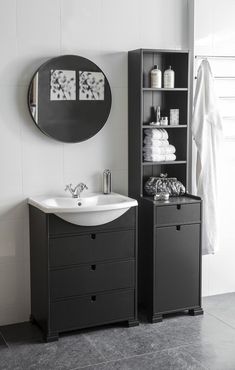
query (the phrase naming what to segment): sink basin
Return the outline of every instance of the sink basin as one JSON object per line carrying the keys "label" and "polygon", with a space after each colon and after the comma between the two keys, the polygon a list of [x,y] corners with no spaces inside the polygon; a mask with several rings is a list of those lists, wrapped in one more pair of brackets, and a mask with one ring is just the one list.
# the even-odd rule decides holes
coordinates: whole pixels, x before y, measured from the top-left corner
{"label": "sink basin", "polygon": [[92,226],[101,225],[115,220],[129,210],[130,208],[138,205],[137,201],[126,196],[115,193],[107,194],[107,195],[100,193],[90,193],[88,196],[79,198],[60,197],[41,196],[30,198],[28,199],[28,203],[36,207],[46,213],[52,213],[66,221],[77,225],[86,226]]}

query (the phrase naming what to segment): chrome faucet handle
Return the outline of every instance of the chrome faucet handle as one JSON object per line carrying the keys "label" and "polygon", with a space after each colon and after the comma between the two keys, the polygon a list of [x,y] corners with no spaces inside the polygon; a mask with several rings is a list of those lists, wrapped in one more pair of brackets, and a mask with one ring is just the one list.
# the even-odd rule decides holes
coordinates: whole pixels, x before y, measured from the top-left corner
{"label": "chrome faucet handle", "polygon": [[75,188],[75,193],[78,198],[80,198],[80,194],[82,193],[84,189],[88,189],[87,185],[84,183],[79,183]]}
{"label": "chrome faucet handle", "polygon": [[64,190],[65,191],[69,190],[70,191],[72,184],[67,184]]}
{"label": "chrome faucet handle", "polygon": [[82,191],[85,189],[88,190],[88,188],[86,184],[84,183],[80,183],[76,186]]}
{"label": "chrome faucet handle", "polygon": [[68,190],[71,194],[73,198],[79,198],[81,193],[84,189],[88,189],[87,185],[83,183],[78,183],[80,184],[76,185],[73,189],[72,184],[67,184],[64,190],[66,191]]}
{"label": "chrome faucet handle", "polygon": [[72,197],[75,197],[75,193],[76,189],[74,188],[73,190],[72,185],[71,183],[69,184],[67,184],[64,190],[67,191],[69,191],[71,193]]}

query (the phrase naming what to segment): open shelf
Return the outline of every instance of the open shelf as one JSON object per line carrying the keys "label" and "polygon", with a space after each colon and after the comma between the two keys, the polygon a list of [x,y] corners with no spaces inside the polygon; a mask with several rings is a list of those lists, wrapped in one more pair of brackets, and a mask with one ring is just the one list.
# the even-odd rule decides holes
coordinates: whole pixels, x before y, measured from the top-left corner
{"label": "open shelf", "polygon": [[142,164],[143,166],[150,165],[174,165],[185,164],[188,162],[185,160],[181,160],[183,161],[179,160],[180,161],[175,160],[176,161],[164,161],[150,162],[152,161],[147,162],[143,161]]}
{"label": "open shelf", "polygon": [[[143,62],[142,66],[143,80],[143,88],[151,88],[150,79],[150,73],[154,65],[158,65],[159,68],[162,72],[162,79],[165,70],[171,66],[175,73],[175,89],[169,89],[169,91],[177,91],[181,88],[186,91],[188,87],[188,52],[175,52],[158,50],[154,50],[146,52],[143,49]],[[158,90],[163,90],[162,88]]]}
{"label": "open shelf", "polygon": [[166,173],[168,174],[168,178],[175,177],[184,184],[186,183],[187,171],[187,165],[186,161],[174,161],[174,163],[172,162],[152,162],[154,163],[149,162],[149,165],[143,165],[142,168],[142,186],[143,196],[145,193],[144,186],[149,177],[159,177],[161,173]]}
{"label": "open shelf", "polygon": [[147,88],[145,87],[141,90],[146,91],[164,91],[171,92],[184,91],[188,91],[188,88]]}
{"label": "open shelf", "polygon": [[142,125],[142,128],[147,128],[154,129],[154,128],[161,129],[159,128],[164,129],[172,129],[170,128],[174,129],[183,128],[187,128],[187,125],[184,125],[180,124],[178,125],[170,125],[164,126],[160,125],[158,126],[146,125]]}
{"label": "open shelf", "polygon": [[161,113],[161,117],[166,116],[170,119],[170,109],[179,109],[179,118],[180,122],[188,122],[187,110],[188,104],[188,92],[180,89],[174,92],[162,91],[159,89],[150,90],[152,89],[147,89],[142,97],[142,122],[151,122],[155,121],[156,117],[156,107],[160,106]]}
{"label": "open shelf", "polygon": [[[128,138],[129,146],[129,195],[140,200],[144,193],[144,184],[151,176],[158,177],[162,173],[167,173],[169,177],[175,177],[184,184],[187,190],[188,186],[188,157],[189,115],[188,109],[189,105],[189,55],[188,51],[144,49],[129,51],[128,62],[129,70],[128,75],[129,95],[129,134]],[[145,134],[145,129],[163,129],[167,131],[169,144],[174,146],[176,150],[176,161],[144,161],[143,150]],[[171,65],[172,69],[175,73],[175,88],[151,88],[151,71],[156,64],[162,72],[162,87],[164,78],[164,71]],[[160,113],[161,117],[168,117],[169,126],[151,126],[149,122],[155,122],[156,118],[156,108],[160,106]],[[170,125],[170,109],[179,109],[179,125]],[[143,212],[140,205],[140,213]]]}
{"label": "open shelf", "polygon": [[[178,130],[172,129],[168,129],[167,131],[169,144],[174,146],[176,150],[176,159],[175,161],[171,161],[173,165],[181,163],[186,163],[187,157],[187,129]],[[145,165],[152,162],[146,162],[143,161]],[[154,164],[159,164],[163,162],[161,162],[154,162]],[[142,148],[142,153],[143,151],[144,143],[143,141]],[[143,132],[143,139],[145,138],[145,134]],[[168,164],[164,160],[163,164]]]}

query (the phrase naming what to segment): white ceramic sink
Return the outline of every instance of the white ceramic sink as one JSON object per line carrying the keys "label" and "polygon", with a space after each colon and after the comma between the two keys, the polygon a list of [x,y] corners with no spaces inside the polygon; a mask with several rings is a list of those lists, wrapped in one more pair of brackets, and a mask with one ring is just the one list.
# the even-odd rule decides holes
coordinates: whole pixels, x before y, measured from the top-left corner
{"label": "white ceramic sink", "polygon": [[28,199],[28,203],[38,208],[45,213],[52,213],[64,220],[77,225],[86,226],[92,226],[104,224],[113,221],[122,215],[131,208],[138,205],[137,201],[126,196],[115,193],[107,194],[107,195],[100,193],[90,193],[89,195],[81,198],[61,197],[41,196],[30,198]]}

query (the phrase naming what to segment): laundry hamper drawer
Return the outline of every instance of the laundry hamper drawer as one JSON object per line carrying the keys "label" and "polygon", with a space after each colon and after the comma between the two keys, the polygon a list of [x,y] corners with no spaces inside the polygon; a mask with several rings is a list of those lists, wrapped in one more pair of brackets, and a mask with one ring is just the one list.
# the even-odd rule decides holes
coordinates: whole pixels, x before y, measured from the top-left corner
{"label": "laundry hamper drawer", "polygon": [[200,297],[200,224],[194,224],[190,225],[186,225],[156,228],[155,231],[155,266],[156,270],[155,279],[155,308],[156,312],[170,312],[179,309],[184,309],[188,307],[198,306]]}

